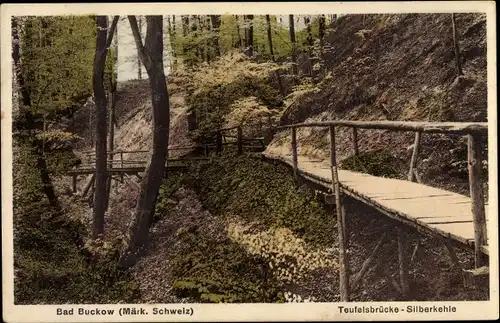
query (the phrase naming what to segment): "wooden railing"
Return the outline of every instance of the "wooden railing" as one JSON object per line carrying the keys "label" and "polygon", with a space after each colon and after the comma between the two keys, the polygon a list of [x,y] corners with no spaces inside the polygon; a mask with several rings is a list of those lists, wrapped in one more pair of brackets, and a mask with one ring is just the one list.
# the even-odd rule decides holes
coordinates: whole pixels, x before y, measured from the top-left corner
{"label": "wooden railing", "polygon": [[374,129],[396,131],[415,132],[415,140],[408,175],[408,180],[413,181],[419,175],[415,172],[422,133],[435,133],[459,135],[466,135],[468,139],[468,161],[469,183],[474,230],[475,263],[477,268],[483,266],[485,262],[482,247],[487,244],[487,237],[484,196],[482,185],[482,156],[481,137],[487,135],[489,124],[472,122],[463,123],[447,122],[413,122],[391,121],[365,121],[336,120],[332,121],[303,123],[276,127],[276,130],[291,129],[292,165],[295,177],[298,178],[297,128],[314,127],[324,127],[329,128],[330,156],[330,162],[332,173],[332,190],[335,195],[336,211],[339,216],[339,223],[338,228],[340,255],[340,265],[341,299],[347,300],[349,291],[345,260],[346,251],[345,228],[345,216],[342,208],[337,164],[335,138],[335,127],[352,127],[352,150],[355,155],[359,154],[357,129]]}
{"label": "wooden railing", "polygon": [[[109,168],[119,167],[121,168],[135,166],[135,167],[144,166],[148,161],[144,158],[129,159],[131,155],[141,155],[146,154],[150,152],[149,150],[133,150],[129,151],[123,150],[118,150],[114,151],[107,151],[107,162]],[[96,151],[86,151],[82,153],[84,158],[83,159],[80,168],[91,167],[95,165],[96,159]],[[167,150],[171,151],[185,150],[188,151],[196,148],[199,146],[189,146],[185,147],[172,147]],[[167,161],[175,161],[179,160],[179,158],[172,158]],[[195,159],[194,157],[189,159]],[[115,157],[120,157],[116,159]]]}
{"label": "wooden railing", "polygon": [[[265,142],[264,138],[247,138],[243,137],[242,126],[236,126],[234,127],[225,128],[217,130],[215,137],[211,139],[211,143],[199,144],[199,145],[180,147],[169,147],[168,150],[173,151],[183,150],[190,151],[200,149],[204,151],[205,156],[208,156],[209,151],[214,149],[218,153],[222,152],[224,146],[237,146],[237,151],[240,155],[245,149],[252,150],[265,150]],[[133,155],[140,155],[149,153],[149,150],[116,150],[107,152],[107,162],[109,168],[119,167],[121,168],[135,166],[144,166],[147,161],[143,158],[129,158]],[[92,167],[96,160],[96,151],[84,151],[82,163],[78,168]],[[178,158],[167,160],[170,161],[176,161],[181,160]],[[195,160],[201,158],[196,158],[190,157],[189,160]],[[236,135],[230,134],[234,130]]]}
{"label": "wooden railing", "polygon": [[[241,154],[245,148],[250,149],[264,149],[265,147],[264,138],[244,138],[242,129],[241,125],[232,127],[220,129],[216,132],[216,136],[215,145],[207,145],[210,147],[215,147],[216,151],[220,153],[225,145],[236,145],[238,154]],[[227,134],[234,130],[236,130],[236,135]]]}

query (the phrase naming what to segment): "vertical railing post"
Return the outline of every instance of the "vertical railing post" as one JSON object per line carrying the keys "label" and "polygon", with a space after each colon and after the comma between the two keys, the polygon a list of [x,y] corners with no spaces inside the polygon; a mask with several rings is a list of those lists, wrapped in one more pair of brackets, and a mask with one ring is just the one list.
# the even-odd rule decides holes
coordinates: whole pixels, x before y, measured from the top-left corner
{"label": "vertical railing post", "polygon": [[297,143],[296,128],[292,126],[291,131],[291,142],[292,154],[293,170],[294,178],[297,182],[298,178],[298,160]]}
{"label": "vertical railing post", "polygon": [[482,161],[481,154],[482,154],[480,141],[481,137],[469,134],[468,137],[468,162],[469,182],[471,201],[471,206],[473,218],[474,228],[475,263],[475,267],[479,268],[485,265],[485,256],[482,254],[481,247],[487,244],[487,234],[485,210],[482,176]]}
{"label": "vertical railing post", "polygon": [[356,157],[360,156],[359,155],[358,140],[358,136],[357,129],[356,127],[352,127],[352,132],[353,150],[353,155]]}
{"label": "vertical railing post", "polygon": [[414,181],[415,177],[416,167],[416,165],[418,158],[419,149],[421,137],[421,132],[415,132],[415,137],[413,153],[411,158],[410,167],[408,175],[408,181]]}
{"label": "vertical railing post", "polygon": [[72,189],[73,193],[76,193],[77,191],[77,175],[75,175],[77,174],[73,175],[72,182]]}
{"label": "vertical railing post", "polygon": [[399,274],[401,289],[405,301],[408,294],[408,267],[406,254],[404,249],[405,241],[405,237],[402,226],[399,226],[397,233],[398,252],[399,264]]}
{"label": "vertical railing post", "polygon": [[[124,152],[120,151],[120,166],[123,170],[124,166],[123,153]],[[120,178],[123,183],[124,179],[123,173],[119,173],[121,174]]]}
{"label": "vertical railing post", "polygon": [[243,145],[242,130],[241,126],[238,126],[237,129],[237,140],[238,154],[242,154],[243,150]]}
{"label": "vertical railing post", "polygon": [[341,301],[345,302],[349,301],[349,287],[348,264],[346,251],[347,247],[345,233],[346,235],[345,220],[342,215],[343,214],[339,179],[338,174],[336,155],[335,134],[335,126],[329,126],[330,150],[330,160],[332,183],[332,190],[335,195],[337,222],[339,245],[339,263],[340,275],[339,273],[340,281],[340,293]]}
{"label": "vertical railing post", "polygon": [[222,151],[222,134],[220,130],[218,130],[216,136],[216,150],[219,155]]}

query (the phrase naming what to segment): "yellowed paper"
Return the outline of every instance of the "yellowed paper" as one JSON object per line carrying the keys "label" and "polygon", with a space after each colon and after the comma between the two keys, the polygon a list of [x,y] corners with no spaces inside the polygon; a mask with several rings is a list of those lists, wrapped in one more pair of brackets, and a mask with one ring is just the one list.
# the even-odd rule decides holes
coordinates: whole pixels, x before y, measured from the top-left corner
{"label": "yellowed paper", "polygon": [[[498,227],[497,148],[496,20],[495,1],[474,1],[418,2],[325,2],[273,3],[269,2],[221,3],[182,3],[44,4],[1,5],[1,63],[2,85],[1,89],[2,207],[2,279],[3,319],[7,322],[105,322],[220,321],[336,321],[420,320],[463,320],[498,319]],[[337,299],[330,302],[268,303],[212,304],[207,303],[137,304],[78,304],[22,305],[16,304],[14,293],[15,272],[14,266],[13,177],[13,136],[12,132],[13,82],[11,28],[11,17],[32,16],[86,15],[161,15],[165,16],[231,14],[275,15],[287,19],[290,14],[299,15],[404,14],[409,13],[419,14],[432,13],[447,15],[454,13],[471,13],[486,15],[488,123],[488,187],[487,222],[489,265],[489,300],[455,301],[451,299],[444,301],[428,300],[387,302],[378,300],[362,302],[341,302]],[[322,168],[310,177],[311,182],[330,178],[331,170],[327,155],[313,147],[302,146],[299,150],[299,155],[307,154],[316,158],[297,157],[299,165],[313,164],[310,169]],[[246,231],[245,223],[230,223],[229,230],[232,239],[252,250],[252,246],[245,244],[246,239],[258,239]],[[281,155],[287,164],[294,166],[292,154],[277,143],[272,143],[267,150],[265,156]],[[123,82],[135,78],[136,73],[129,60],[118,67],[118,81]],[[118,41],[133,42],[128,21],[119,21],[119,31],[128,30],[118,36]],[[310,262],[303,266],[317,269],[312,261],[321,261],[326,254],[310,252]],[[340,183],[355,183],[359,178],[351,174],[340,172]],[[122,47],[118,44],[121,55],[135,55],[135,45]],[[270,241],[278,240],[274,231],[262,233]],[[385,181],[374,181],[371,185],[378,189],[387,185]],[[449,210],[451,216],[459,216],[462,209],[457,207]],[[474,268],[464,268],[466,278],[475,274]],[[301,250],[304,242],[297,240],[294,249]],[[414,190],[401,193],[401,198],[410,197]],[[307,135],[307,130],[298,130],[300,139]],[[390,207],[398,208],[401,202],[394,202]],[[370,30],[357,30],[353,32],[369,33]],[[278,233],[286,238],[288,230]],[[248,100],[242,103],[251,105],[254,101]],[[324,266],[333,266],[329,259]],[[165,67],[165,72],[169,73],[170,67]],[[450,56],[454,52],[450,46]],[[452,284],[463,284],[459,281]]]}

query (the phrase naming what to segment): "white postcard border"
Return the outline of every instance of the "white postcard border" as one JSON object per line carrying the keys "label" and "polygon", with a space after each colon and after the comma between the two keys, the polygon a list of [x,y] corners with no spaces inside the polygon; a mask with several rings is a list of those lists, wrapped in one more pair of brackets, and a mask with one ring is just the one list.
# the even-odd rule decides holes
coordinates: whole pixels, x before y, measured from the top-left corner
{"label": "white postcard border", "polygon": [[[69,322],[172,321],[249,321],[360,320],[427,320],[498,319],[498,216],[498,203],[497,170],[496,45],[496,14],[494,1],[419,1],[415,2],[341,2],[321,3],[309,2],[291,3],[275,2],[215,3],[152,3],[32,4],[10,4],[1,6],[1,123],[2,217],[3,317],[5,322]],[[284,14],[307,14],[330,13],[338,14],[403,13],[455,13],[466,12],[485,13],[487,17],[487,49],[489,146],[489,215],[488,228],[490,255],[490,301],[449,302],[374,302],[352,303],[298,303],[276,304],[169,304],[153,305],[149,304],[85,305],[13,305],[13,233],[12,210],[12,104],[11,31],[10,16],[30,15],[104,14],[117,15],[138,14],[142,15],[163,13],[168,14],[248,14]],[[450,311],[427,313],[408,313],[408,306],[435,307],[446,307]],[[119,310],[124,307],[144,309],[149,315],[120,316]],[[115,310],[115,315],[77,315],[80,308],[90,310]],[[185,314],[153,315],[153,308],[164,309],[178,309]],[[62,310],[74,309],[77,313],[71,316],[57,315],[58,308]],[[356,313],[341,314],[341,306]],[[191,309],[192,314],[186,314],[186,309]],[[398,308],[398,313],[393,312]]]}

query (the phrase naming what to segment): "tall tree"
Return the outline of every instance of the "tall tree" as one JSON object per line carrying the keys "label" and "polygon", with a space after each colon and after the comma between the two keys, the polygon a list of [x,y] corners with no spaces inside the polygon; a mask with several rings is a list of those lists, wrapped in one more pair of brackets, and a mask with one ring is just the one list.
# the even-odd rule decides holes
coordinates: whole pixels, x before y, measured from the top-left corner
{"label": "tall tree", "polygon": [[[268,44],[271,57],[272,61],[276,64],[276,59],[274,53],[273,43],[272,36],[272,27],[271,22],[270,15],[266,15],[267,31]],[[285,95],[283,86],[281,82],[280,74],[278,70],[276,70],[274,74],[275,74],[281,95]]]}
{"label": "tall tree", "polygon": [[[181,16],[182,28],[182,35],[185,39],[188,35],[189,31],[189,16],[187,15],[183,15]],[[182,46],[182,50],[184,55],[186,55],[188,51],[188,45],[184,43]]]}
{"label": "tall tree", "polygon": [[151,90],[153,113],[153,151],[147,168],[141,184],[141,190],[136,207],[135,214],[129,229],[129,239],[127,247],[123,251],[120,258],[120,265],[126,267],[134,265],[141,251],[147,242],[149,229],[152,223],[158,193],[164,174],[166,161],[168,156],[169,128],[170,124],[169,109],[169,98],[163,64],[163,23],[162,16],[147,16],[147,30],[144,46],[141,39],[135,16],[128,16],[129,20],[139,54],[148,74]]}
{"label": "tall tree", "polygon": [[173,62],[171,65],[172,70],[177,64],[177,56],[176,51],[174,47],[176,42],[175,25],[175,15],[173,15],[172,18],[172,23],[170,17],[170,15],[167,19],[168,26],[167,27],[169,38],[170,45],[171,51],[170,49],[170,54],[173,60]]}
{"label": "tall tree", "polygon": [[[108,166],[109,168],[113,168],[113,162],[114,156],[112,152],[114,151],[114,128],[116,123],[115,108],[116,108],[117,82],[118,72],[117,74],[118,64],[118,24],[116,24],[115,28],[113,52],[114,56],[112,60],[112,76],[110,84],[111,94],[110,92],[111,98],[109,106],[108,133],[108,145],[107,149],[110,151],[109,159],[111,160]],[[111,188],[112,177],[108,175],[107,180],[107,206],[109,206],[109,199]]]}
{"label": "tall tree", "polygon": [[314,43],[312,32],[311,20],[309,16],[304,16],[304,21],[306,28],[307,35],[306,40],[306,47],[308,54],[309,75],[312,76],[313,72],[313,53],[312,51]]}
{"label": "tall tree", "polygon": [[95,20],[89,16],[39,17],[32,16],[28,17],[14,17],[11,22],[12,26],[12,54],[15,77],[20,97],[18,111],[13,121],[13,130],[16,144],[30,152],[35,158],[43,192],[54,209],[61,210],[51,177],[59,168],[48,161],[53,153],[60,153],[61,142],[67,143],[76,137],[60,126],[63,118],[71,119],[75,110],[81,107],[92,93],[91,78],[92,74],[93,42],[95,38]]}
{"label": "tall tree", "polygon": [[244,45],[243,44],[241,37],[241,34],[239,21],[239,17],[238,15],[234,15],[235,20],[236,24],[236,32],[237,36],[236,41],[234,45],[234,48],[240,48]]}
{"label": "tall tree", "polygon": [[107,101],[104,80],[104,76],[107,54],[112,42],[119,16],[115,16],[108,33],[108,16],[96,16],[97,33],[96,40],[96,51],[94,63],[93,81],[93,85],[96,109],[96,172],[94,202],[93,215],[93,224],[92,235],[94,239],[104,232],[104,217],[106,209],[108,205],[107,166],[107,131],[106,127],[107,115]]}
{"label": "tall tree", "polygon": [[460,56],[460,52],[457,37],[457,33],[455,19],[455,15],[453,12],[451,16],[452,20],[452,31],[454,47],[455,57],[456,64],[457,76],[459,76],[463,75],[462,66],[461,67]]}
{"label": "tall tree", "polygon": [[212,28],[213,36],[213,43],[212,45],[214,49],[216,57],[221,55],[220,43],[219,45],[220,33],[221,19],[220,15],[210,15],[211,24]]}
{"label": "tall tree", "polygon": [[200,28],[199,23],[199,19],[198,15],[193,15],[191,20],[191,24],[190,29],[192,36],[192,43],[195,47],[194,51],[195,57],[194,62],[198,62],[203,60],[202,56],[202,52],[200,47],[199,44],[199,30]]}
{"label": "tall tree", "polygon": [[289,26],[290,38],[292,46],[291,56],[292,64],[292,73],[293,79],[295,84],[297,84],[298,71],[296,48],[297,48],[296,43],[295,31],[294,22],[294,15],[289,15]]}
{"label": "tall tree", "polygon": [[325,27],[325,15],[323,14],[319,16],[318,21],[319,40],[320,51],[321,50],[322,52],[324,45]]}
{"label": "tall tree", "polygon": [[27,85],[24,79],[23,70],[21,64],[20,43],[19,30],[21,27],[19,26],[17,17],[13,17],[11,22],[13,45],[12,55],[16,77],[21,93],[22,105],[27,108],[20,109],[21,115],[24,115],[27,127],[29,142],[36,159],[37,167],[40,173],[40,177],[42,184],[43,190],[48,199],[51,206],[60,212],[61,208],[58,198],[55,193],[53,183],[50,177],[49,172],[44,154],[44,142],[31,133],[43,126],[31,110],[32,105],[31,98],[31,94]]}
{"label": "tall tree", "polygon": [[253,23],[254,15],[246,15],[245,18],[245,53],[248,57],[252,57],[253,55],[254,43],[254,32]]}
{"label": "tall tree", "polygon": [[[138,75],[138,79],[141,80],[142,78],[142,66],[140,58],[140,56],[138,53],[137,58]],[[142,29],[143,21],[141,16],[139,16],[138,19],[138,25],[139,33],[141,36],[141,40],[142,38]]]}

